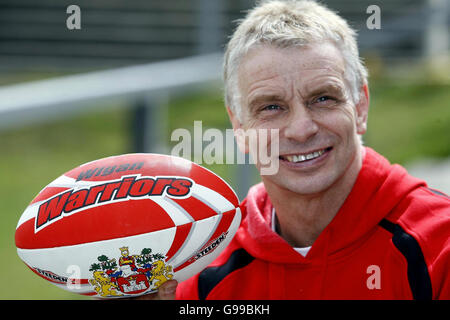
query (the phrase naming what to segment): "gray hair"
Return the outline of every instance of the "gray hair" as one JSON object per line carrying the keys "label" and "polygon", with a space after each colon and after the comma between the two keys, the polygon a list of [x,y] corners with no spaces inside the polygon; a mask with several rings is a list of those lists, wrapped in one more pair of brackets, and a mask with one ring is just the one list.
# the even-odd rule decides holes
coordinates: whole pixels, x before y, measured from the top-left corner
{"label": "gray hair", "polygon": [[347,23],[344,19],[323,5],[311,0],[271,0],[262,1],[254,8],[248,12],[246,16],[239,24],[227,45],[225,54],[223,70],[225,103],[241,121],[240,91],[238,85],[238,69],[241,61],[250,49],[257,45],[270,45],[281,48],[286,48],[306,45],[312,43],[330,41],[335,44],[342,54],[346,65],[344,76],[350,87],[350,92],[354,103],[358,103],[360,96],[360,88],[367,83],[367,71],[360,59],[356,39],[356,33]]}

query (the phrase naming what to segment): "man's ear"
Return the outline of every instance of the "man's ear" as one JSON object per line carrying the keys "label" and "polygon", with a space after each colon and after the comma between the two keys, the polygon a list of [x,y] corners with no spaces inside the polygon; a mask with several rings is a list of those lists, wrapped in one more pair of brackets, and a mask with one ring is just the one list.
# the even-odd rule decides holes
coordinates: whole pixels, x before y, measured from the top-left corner
{"label": "man's ear", "polygon": [[236,142],[240,151],[245,154],[249,152],[249,149],[245,133],[245,131],[242,126],[241,122],[236,115],[231,109],[231,108],[227,106],[226,109],[228,114],[234,131],[234,135],[236,139]]}
{"label": "man's ear", "polygon": [[362,88],[361,88],[359,101],[356,105],[356,119],[357,133],[361,135],[363,135],[367,130],[367,125],[369,106],[370,102],[369,101],[369,92],[368,85],[364,84]]}

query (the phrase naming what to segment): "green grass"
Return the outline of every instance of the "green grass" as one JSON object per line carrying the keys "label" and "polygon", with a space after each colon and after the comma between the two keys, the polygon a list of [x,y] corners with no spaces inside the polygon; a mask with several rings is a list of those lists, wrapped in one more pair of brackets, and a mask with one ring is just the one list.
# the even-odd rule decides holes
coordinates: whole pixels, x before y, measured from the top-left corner
{"label": "green grass", "polygon": [[442,158],[450,155],[450,85],[422,85],[416,84],[404,85],[389,83],[378,83],[372,86],[371,93],[371,109],[369,113],[368,133],[365,139],[367,144],[386,156],[391,162],[403,164],[425,157]]}
{"label": "green grass", "polygon": [[[0,208],[3,219],[0,235],[0,252],[2,259],[0,299],[77,299],[82,297],[68,293],[49,284],[32,273],[18,258],[14,243],[14,233],[17,222],[24,209],[37,193],[48,183],[63,173],[85,162],[112,155],[132,152],[129,130],[130,112],[118,106],[106,111],[92,113],[69,119],[0,132]],[[448,157],[450,153],[450,87],[442,85],[404,85],[386,82],[379,82],[371,86],[372,105],[369,118],[369,128],[365,143],[373,147],[394,162],[404,163],[423,156],[436,157]],[[214,127],[225,129],[230,127],[222,101],[221,92],[211,91],[175,99],[170,103],[168,137],[175,128],[184,128],[191,129],[195,120],[203,120],[203,130]],[[212,165],[207,167],[224,177],[227,181],[231,181],[233,176],[233,166],[221,165]]]}

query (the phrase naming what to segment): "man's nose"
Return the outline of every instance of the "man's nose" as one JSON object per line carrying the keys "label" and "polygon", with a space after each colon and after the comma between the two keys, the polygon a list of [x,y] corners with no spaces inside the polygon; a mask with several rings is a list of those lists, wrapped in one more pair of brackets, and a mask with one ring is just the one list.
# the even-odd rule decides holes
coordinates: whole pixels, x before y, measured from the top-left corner
{"label": "man's nose", "polygon": [[312,110],[308,108],[308,107],[301,103],[297,103],[292,106],[288,121],[286,124],[284,132],[284,136],[289,139],[295,140],[299,142],[305,142],[319,131],[319,127],[312,113]]}

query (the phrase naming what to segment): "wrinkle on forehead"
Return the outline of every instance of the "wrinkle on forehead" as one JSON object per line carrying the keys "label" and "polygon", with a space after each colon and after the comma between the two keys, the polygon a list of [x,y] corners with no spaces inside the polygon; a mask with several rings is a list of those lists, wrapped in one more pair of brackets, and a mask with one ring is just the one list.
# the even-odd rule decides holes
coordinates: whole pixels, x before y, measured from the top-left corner
{"label": "wrinkle on forehead", "polygon": [[[270,46],[256,46],[251,49],[244,58],[241,63],[241,75],[244,73],[250,76],[256,76],[260,73],[267,73],[278,71],[283,71],[286,73],[298,72],[304,70],[323,69],[337,72],[343,75],[345,70],[345,63],[340,51],[332,43],[327,42],[303,47],[282,48],[278,48]],[[291,70],[286,68],[286,64],[282,63],[288,60],[293,60],[296,64],[297,69]],[[259,63],[257,58],[262,54],[266,57],[265,63]],[[267,68],[268,63],[272,68]],[[265,76],[270,78],[270,75]]]}
{"label": "wrinkle on forehead", "polygon": [[333,44],[323,43],[315,46],[287,48],[282,49],[273,47],[261,46],[251,49],[245,58],[242,62],[239,74],[240,90],[242,90],[243,98],[248,102],[253,95],[262,90],[278,91],[285,94],[293,88],[290,86],[297,86],[296,91],[306,89],[306,91],[311,90],[320,85],[320,82],[332,82],[345,91],[344,62],[339,50]]}

